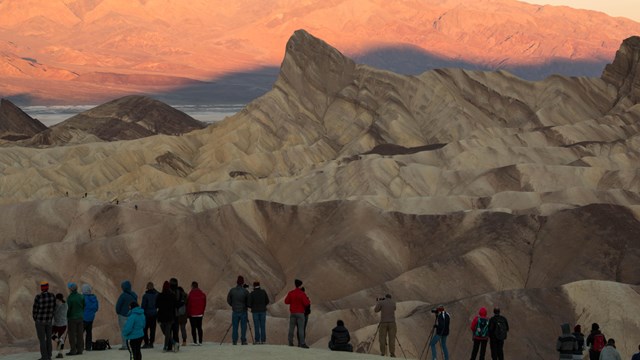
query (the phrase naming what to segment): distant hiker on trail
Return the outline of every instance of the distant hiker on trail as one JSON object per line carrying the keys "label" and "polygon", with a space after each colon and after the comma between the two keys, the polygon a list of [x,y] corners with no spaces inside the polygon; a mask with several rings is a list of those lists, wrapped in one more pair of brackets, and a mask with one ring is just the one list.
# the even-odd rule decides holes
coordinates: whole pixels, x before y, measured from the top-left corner
{"label": "distant hiker on trail", "polygon": [[611,338],[607,341],[607,345],[602,349],[599,360],[622,360],[620,354],[616,348],[615,343],[615,339]]}
{"label": "distant hiker on trail", "polygon": [[68,285],[70,293],[67,299],[67,304],[68,308],[67,312],[68,330],[68,334],[70,346],[70,351],[65,355],[78,355],[82,354],[84,349],[83,330],[83,321],[85,302],[83,296],[77,292],[78,289],[76,284],[71,281]]}
{"label": "distant hiker on trail", "polygon": [[240,327],[241,335],[240,333],[240,338],[242,345],[248,345],[246,335],[248,315],[248,303],[249,293],[244,286],[245,282],[243,276],[238,276],[237,281],[237,285],[229,290],[227,298],[227,303],[232,309],[232,341],[233,345],[237,345],[238,339],[238,328]]}
{"label": "distant hiker on trail", "polygon": [[187,300],[188,296],[184,290],[180,285],[178,288],[177,297],[178,301],[177,308],[177,317],[181,335],[182,341],[182,345],[186,346],[187,335],[186,324],[188,320],[187,309]]}
{"label": "distant hiker on trail", "polygon": [[178,346],[173,337],[173,332],[172,330],[176,315],[176,299],[175,294],[171,292],[170,283],[165,281],[162,288],[162,292],[158,294],[156,300],[157,316],[157,320],[160,324],[161,330],[164,336],[164,341],[163,352],[171,351]]}
{"label": "distant hiker on trail", "polygon": [[153,348],[153,346],[155,339],[157,323],[157,313],[156,300],[159,293],[154,287],[153,282],[148,282],[146,286],[146,291],[142,298],[141,308],[143,309],[145,315],[144,342],[143,348]]}
{"label": "distant hiker on trail", "polygon": [[581,324],[580,326],[579,324],[574,326],[574,331],[572,334],[576,339],[578,344],[578,348],[574,353],[573,359],[578,360],[582,360],[583,358],[583,353],[585,341],[584,335],[581,331]]}
{"label": "distant hiker on trail", "polygon": [[130,305],[130,312],[122,332],[122,336],[127,340],[130,353],[130,358],[134,360],[142,360],[141,346],[144,336],[144,330],[146,323],[143,309],[139,307],[138,303],[134,301]]}
{"label": "distant hiker on trail", "polygon": [[633,355],[631,359],[632,360],[640,360],[640,344],[638,347],[639,352]]}
{"label": "distant hiker on trail", "polygon": [[56,306],[53,319],[52,337],[50,338],[54,341],[56,341],[58,353],[56,358],[63,358],[62,352],[64,348],[65,338],[66,340],[67,320],[67,313],[68,307],[62,293],[58,293],[55,297],[56,301]]}
{"label": "distant hiker on trail", "polygon": [[344,326],[344,322],[342,320],[338,320],[336,326],[332,330],[331,338],[329,342],[328,347],[333,351],[338,351],[353,352],[353,347],[350,343],[350,335],[348,329]]}
{"label": "distant hiker on trail", "polygon": [[[121,333],[128,318],[128,315],[130,310],[128,305],[135,301],[137,303],[138,299],[137,295],[134,291],[133,293],[131,284],[129,280],[126,280],[121,283],[122,292],[117,301],[115,306],[115,310],[118,316],[118,322]],[[128,350],[127,340],[121,335],[121,345],[120,350]]]}
{"label": "distant hiker on trail", "polygon": [[270,301],[267,292],[261,288],[259,280],[253,283],[253,291],[249,294],[248,305],[251,308],[254,325],[255,337],[255,344],[266,344],[266,326],[267,306]]}
{"label": "distant hiker on trail", "polygon": [[494,315],[489,321],[489,332],[491,356],[492,360],[504,360],[504,351],[503,353],[504,341],[506,340],[509,329],[509,325],[507,319],[501,315],[501,311],[499,307],[495,307],[493,311]]}
{"label": "distant hiker on trail", "polygon": [[96,314],[99,309],[99,303],[97,298],[92,292],[91,286],[88,284],[82,284],[82,293],[84,298],[85,304],[83,316],[83,327],[85,334],[85,351],[91,351],[93,342],[92,337],[92,327],[94,319]]}
{"label": "distant hiker on trail", "polygon": [[472,332],[473,348],[470,360],[475,360],[479,349],[480,351],[479,360],[484,360],[485,358],[486,348],[488,339],[488,326],[487,311],[485,307],[480,307],[478,314],[472,321],[470,328]]}
{"label": "distant hiker on trail", "polygon": [[293,340],[294,336],[294,329],[297,328],[298,340],[298,347],[304,348],[308,348],[305,341],[304,322],[304,318],[305,308],[310,305],[310,301],[306,294],[299,288],[302,286],[302,281],[296,278],[294,282],[295,287],[293,290],[289,291],[284,301],[285,304],[289,305],[290,316],[288,336],[288,346],[294,346]]}
{"label": "distant hiker on trail", "polygon": [[39,343],[41,359],[51,359],[52,353],[52,346],[51,342],[52,332],[52,322],[56,305],[56,300],[53,294],[49,293],[49,283],[43,280],[40,284],[40,293],[35,296],[32,311],[32,317],[35,323],[36,331]]}
{"label": "distant hiker on trail", "polygon": [[561,325],[562,335],[558,337],[556,345],[556,349],[559,353],[559,359],[573,359],[573,354],[578,348],[578,343],[575,337],[571,332],[570,326],[567,322]]}
{"label": "distant hiker on trail", "polygon": [[386,356],[387,337],[388,339],[389,349],[391,357],[395,357],[395,344],[397,329],[395,316],[396,304],[391,295],[387,294],[382,298],[378,299],[375,307],[374,308],[374,312],[381,312],[381,316],[379,326],[379,334],[380,352],[382,356]]}
{"label": "distant hiker on trail", "polygon": [[193,345],[202,345],[203,335],[202,324],[206,306],[206,295],[198,286],[200,285],[194,280],[191,285],[191,290],[189,293],[187,300],[187,315],[189,319],[193,341]]}
{"label": "distant hiker on trail", "polygon": [[598,323],[593,323],[592,326],[591,331],[587,338],[586,343],[587,346],[590,347],[589,352],[589,360],[600,360],[600,353],[603,349],[607,343],[606,337],[604,335],[600,330]]}
{"label": "distant hiker on trail", "polygon": [[439,305],[436,310],[436,317],[434,325],[435,333],[429,345],[431,349],[432,355],[432,359],[435,360],[437,359],[437,351],[436,346],[439,341],[444,355],[444,360],[449,360],[449,356],[448,349],[446,344],[447,338],[449,334],[450,316],[445,310],[444,305]]}

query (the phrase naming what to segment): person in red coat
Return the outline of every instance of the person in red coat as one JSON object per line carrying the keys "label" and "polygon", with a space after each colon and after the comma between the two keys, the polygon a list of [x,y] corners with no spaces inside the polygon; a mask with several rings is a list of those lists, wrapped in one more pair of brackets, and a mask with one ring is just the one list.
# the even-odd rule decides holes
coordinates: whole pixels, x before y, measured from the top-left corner
{"label": "person in red coat", "polygon": [[485,307],[481,307],[479,311],[479,315],[474,318],[471,324],[470,328],[472,332],[473,336],[473,348],[471,358],[471,360],[475,360],[480,348],[480,355],[479,359],[484,360],[485,356],[486,348],[489,337],[488,336],[488,325],[489,321],[487,317],[487,311]]}
{"label": "person in red coat", "polygon": [[203,336],[202,323],[206,305],[206,294],[200,290],[196,281],[193,281],[191,285],[191,290],[188,295],[187,300],[186,308],[191,328],[191,331],[194,345],[202,345]]}
{"label": "person in red coat", "polygon": [[284,303],[289,305],[290,315],[290,320],[288,338],[289,346],[293,346],[293,337],[295,328],[297,325],[298,337],[299,341],[298,346],[302,348],[308,348],[305,341],[305,334],[304,330],[305,322],[305,308],[310,305],[310,301],[306,294],[299,287],[303,285],[301,280],[296,279],[294,282],[296,288],[289,292],[285,298]]}

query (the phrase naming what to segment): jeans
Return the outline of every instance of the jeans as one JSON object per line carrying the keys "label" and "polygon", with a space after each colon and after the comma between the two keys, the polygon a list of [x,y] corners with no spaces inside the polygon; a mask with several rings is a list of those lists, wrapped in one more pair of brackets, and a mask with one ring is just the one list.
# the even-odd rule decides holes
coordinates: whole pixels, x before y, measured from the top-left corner
{"label": "jeans", "polygon": [[442,351],[444,355],[444,360],[449,360],[449,356],[447,346],[446,344],[447,336],[443,336],[435,334],[432,339],[430,343],[430,345],[432,353],[432,359],[435,360],[437,359],[436,346],[439,340],[440,342]]}
{"label": "jeans", "polygon": [[83,321],[83,326],[85,334],[85,350],[89,351],[92,350],[92,327],[93,321]]}
{"label": "jeans", "polygon": [[175,342],[172,335],[173,321],[168,321],[170,322],[161,322],[160,325],[161,330],[164,336],[164,343],[163,350],[170,351],[171,351]]}
{"label": "jeans", "polygon": [[122,335],[122,331],[125,325],[127,320],[127,316],[125,316],[118,314],[118,322],[120,331],[121,339],[121,348],[123,349],[127,349],[128,347],[128,343],[124,336]]}
{"label": "jeans", "polygon": [[52,355],[52,346],[51,342],[52,330],[52,325],[48,323],[36,322],[35,324],[37,336],[38,337],[41,356],[42,359],[51,359]]}
{"label": "jeans", "polygon": [[203,316],[200,316],[196,317],[189,317],[189,319],[193,341],[196,344],[202,344],[203,338],[203,332],[202,328]]}
{"label": "jeans", "polygon": [[255,343],[262,343],[266,342],[266,312],[255,312],[252,313],[255,331]]}
{"label": "jeans", "polygon": [[294,330],[297,326],[298,342],[298,346],[306,345],[305,340],[305,334],[304,329],[305,319],[303,313],[290,313],[290,320],[288,336],[288,342],[290,346],[293,346],[293,340]]}
{"label": "jeans", "polygon": [[244,344],[247,342],[246,337],[247,324],[247,320],[248,316],[246,311],[238,312],[233,311],[232,314],[232,327],[233,325],[232,334],[232,340],[234,345],[237,344],[238,338],[238,325],[240,325],[241,334],[240,337],[241,342]]}
{"label": "jeans", "polygon": [[145,315],[144,341],[144,344],[147,345],[151,346],[154,344],[157,324],[157,317],[152,315]]}
{"label": "jeans", "polygon": [[129,346],[130,358],[134,360],[140,360],[142,359],[141,348],[141,344],[143,340],[143,337],[139,337],[141,338],[133,339],[129,340],[128,344]]}

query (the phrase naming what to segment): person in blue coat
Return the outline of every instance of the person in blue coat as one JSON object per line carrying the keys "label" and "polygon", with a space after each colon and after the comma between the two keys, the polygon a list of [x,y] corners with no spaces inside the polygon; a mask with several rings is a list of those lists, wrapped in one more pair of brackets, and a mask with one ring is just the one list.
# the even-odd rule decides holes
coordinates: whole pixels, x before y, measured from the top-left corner
{"label": "person in blue coat", "polygon": [[[122,331],[127,320],[129,313],[130,309],[129,307],[132,302],[136,302],[137,304],[138,299],[136,293],[132,291],[132,287],[130,281],[126,280],[121,283],[121,287],[123,291],[116,302],[115,309],[118,316],[118,320],[119,326]],[[120,350],[128,350],[127,340],[122,336],[122,341],[121,345]]]}
{"label": "person in blue coat", "polygon": [[139,307],[138,303],[134,301],[130,305],[130,311],[125,324],[122,330],[122,336],[128,343],[131,359],[136,360],[142,360],[141,346],[144,336],[144,330],[146,323],[145,317],[143,309]]}
{"label": "person in blue coat", "polygon": [[85,351],[92,351],[92,325],[95,318],[96,313],[99,309],[99,303],[97,298],[92,292],[91,286],[88,284],[84,284],[82,287],[82,292],[84,297],[85,303],[84,311],[83,315],[83,319],[85,335]]}

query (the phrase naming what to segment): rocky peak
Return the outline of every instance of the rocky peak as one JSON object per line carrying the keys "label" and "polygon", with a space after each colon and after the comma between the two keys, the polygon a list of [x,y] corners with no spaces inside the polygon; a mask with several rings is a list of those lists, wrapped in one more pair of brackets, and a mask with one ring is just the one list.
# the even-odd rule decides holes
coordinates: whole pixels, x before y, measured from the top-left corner
{"label": "rocky peak", "polygon": [[48,128],[46,126],[36,119],[34,119],[24,112],[10,101],[5,99],[0,99],[0,138],[7,140],[19,140],[28,138]]}
{"label": "rocky peak", "polygon": [[628,97],[634,103],[640,102],[640,36],[633,36],[624,40],[620,48],[616,53],[614,61],[606,66],[601,77],[605,81],[613,85],[619,89],[619,98]]}

